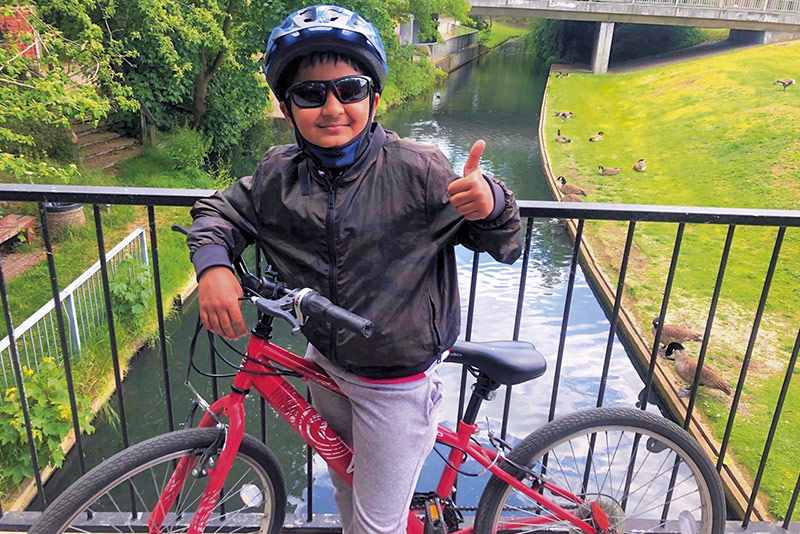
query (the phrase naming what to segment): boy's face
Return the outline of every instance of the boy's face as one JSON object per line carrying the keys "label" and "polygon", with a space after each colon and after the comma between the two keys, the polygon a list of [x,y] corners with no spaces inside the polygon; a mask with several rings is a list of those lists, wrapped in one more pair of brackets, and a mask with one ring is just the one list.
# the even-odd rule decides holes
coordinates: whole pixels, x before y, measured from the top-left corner
{"label": "boy's face", "polygon": [[[290,99],[280,104],[281,110],[288,119],[287,105],[291,105],[293,117],[302,137],[312,144],[326,148],[343,145],[354,139],[367,125],[370,121],[369,111],[370,107],[369,97],[351,104],[342,104],[329,89],[324,106],[316,108],[298,108]],[[363,74],[344,62],[323,61],[300,69],[293,83],[308,81],[327,81],[351,75],[359,75]],[[376,108],[380,96],[376,94],[374,103]]]}

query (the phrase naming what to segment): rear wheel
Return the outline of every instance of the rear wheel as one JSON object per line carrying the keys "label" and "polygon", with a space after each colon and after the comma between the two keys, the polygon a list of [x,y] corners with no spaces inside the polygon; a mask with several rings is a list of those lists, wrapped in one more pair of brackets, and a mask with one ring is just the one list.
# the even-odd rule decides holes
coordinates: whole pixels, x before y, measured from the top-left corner
{"label": "rear wheel", "polygon": [[[694,438],[677,425],[655,414],[629,408],[596,408],[575,413],[547,424],[527,437],[509,453],[508,460],[526,469],[519,469],[507,462],[501,466],[529,487],[537,487],[541,495],[576,515],[599,530],[621,533],[636,530],[681,532],[685,534],[724,534],[725,504],[721,482],[712,464]],[[582,531],[494,475],[483,492],[476,514],[474,529],[477,534],[563,529],[575,534]],[[556,486],[578,498],[557,493]]]}
{"label": "rear wheel", "polygon": [[[54,534],[95,531],[110,532],[147,532],[147,521],[173,471],[178,460],[187,455],[198,457],[216,441],[220,431],[214,428],[184,430],[161,435],[128,448],[105,461],[81,477],[50,505],[33,525],[28,534]],[[277,460],[265,445],[249,435],[245,435],[205,532],[257,532],[265,534],[279,534],[283,523],[286,501],[284,479]],[[168,512],[160,533],[186,532],[209,477],[195,478],[189,475],[177,500]]]}

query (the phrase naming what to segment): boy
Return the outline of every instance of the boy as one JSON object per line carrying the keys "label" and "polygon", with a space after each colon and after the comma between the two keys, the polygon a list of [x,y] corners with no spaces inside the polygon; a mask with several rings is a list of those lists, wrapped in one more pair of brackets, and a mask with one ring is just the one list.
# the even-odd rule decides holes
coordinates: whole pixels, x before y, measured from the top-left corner
{"label": "boy", "polygon": [[371,24],[352,11],[334,6],[313,6],[296,11],[271,32],[267,52],[267,80],[279,100],[281,110],[294,128],[297,144],[270,148],[252,175],[195,204],[188,242],[198,276],[200,316],[207,329],[232,339],[247,333],[238,299],[242,292],[230,268],[230,258],[256,239],[271,264],[289,286],[315,288],[338,305],[375,322],[375,332],[369,340],[311,319],[302,328],[309,344],[306,356],[324,368],[348,396],[347,400],[319,387],[312,390],[313,404],[330,425],[354,450],[354,479],[352,489],[331,472],[344,533],[348,534],[405,533],[409,505],[423,462],[434,443],[442,387],[435,368],[459,334],[460,316],[454,245],[460,243],[474,250],[487,250],[496,260],[511,263],[520,255],[519,216],[514,197],[501,182],[484,177],[477,165],[485,144],[480,140],[472,147],[462,177],[455,174],[441,152],[383,130],[373,118],[387,75],[386,57],[379,34]]}

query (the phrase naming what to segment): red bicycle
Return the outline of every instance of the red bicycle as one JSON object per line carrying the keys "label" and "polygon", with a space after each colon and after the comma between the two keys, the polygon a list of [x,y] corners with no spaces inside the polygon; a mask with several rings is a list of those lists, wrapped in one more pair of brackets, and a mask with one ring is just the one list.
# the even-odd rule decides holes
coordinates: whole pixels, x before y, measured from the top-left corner
{"label": "red bicycle", "polygon": [[[546,365],[543,356],[528,342],[504,341],[484,343],[457,342],[445,362],[465,365],[476,378],[469,403],[455,431],[439,425],[436,448],[445,463],[436,491],[415,495],[408,515],[408,534],[523,532],[557,530],[571,533],[600,534],[636,531],[723,534],[725,521],[725,503],[720,480],[712,464],[691,435],[658,415],[630,408],[598,408],[577,412],[542,426],[513,447],[490,432],[483,445],[478,441],[479,427],[475,422],[482,402],[491,399],[500,385],[521,383],[543,375]],[[65,532],[254,532],[279,534],[286,513],[286,492],[281,468],[268,446],[244,432],[244,403],[246,395],[254,389],[344,480],[352,481],[352,450],[332,431],[286,376],[312,381],[340,394],[338,387],[320,367],[270,342],[274,318],[287,321],[299,333],[298,317],[313,316],[369,337],[373,324],[333,304],[315,291],[287,289],[271,275],[255,278],[240,259],[235,263],[246,295],[261,313],[228,395],[209,405],[196,393],[196,404],[205,412],[198,427],[163,434],[123,450],[94,468],[73,484],[42,513],[28,534],[59,534]],[[453,499],[456,477],[470,461],[491,476],[473,513],[460,508]]]}

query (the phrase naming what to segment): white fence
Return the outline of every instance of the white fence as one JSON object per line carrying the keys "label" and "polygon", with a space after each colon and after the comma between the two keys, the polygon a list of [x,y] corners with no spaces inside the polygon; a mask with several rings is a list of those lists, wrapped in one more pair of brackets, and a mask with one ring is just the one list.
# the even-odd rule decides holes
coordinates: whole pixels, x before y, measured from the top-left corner
{"label": "white fence", "polygon": [[[59,293],[68,339],[72,350],[77,352],[94,333],[98,327],[106,323],[106,313],[99,260]],[[58,361],[61,357],[61,348],[56,317],[54,298],[14,329],[17,350],[22,364],[31,369],[38,369],[39,358],[51,356]],[[113,278],[119,264],[128,253],[134,260],[149,266],[145,228],[138,228],[109,251],[106,255],[109,277]],[[11,361],[10,339],[7,335],[0,343],[0,368],[6,389],[14,383]]]}

